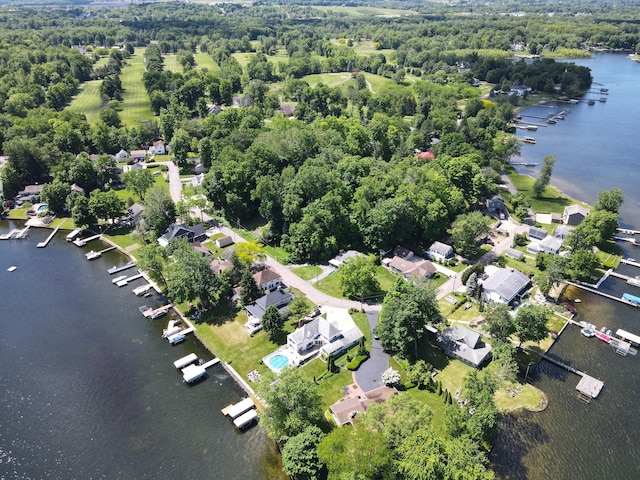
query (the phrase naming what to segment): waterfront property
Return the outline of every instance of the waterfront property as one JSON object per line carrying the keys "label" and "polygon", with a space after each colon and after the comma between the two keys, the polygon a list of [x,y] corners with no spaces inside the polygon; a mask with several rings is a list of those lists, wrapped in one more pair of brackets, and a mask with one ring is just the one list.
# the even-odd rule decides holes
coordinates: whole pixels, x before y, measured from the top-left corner
{"label": "waterfront property", "polygon": [[164,247],[168,246],[170,241],[174,239],[185,238],[191,243],[194,242],[201,242],[207,239],[204,226],[200,224],[191,227],[181,224],[174,224],[169,227],[157,241],[160,245]]}
{"label": "waterfront property", "polygon": [[487,303],[494,301],[507,304],[511,304],[515,302],[519,302],[528,291],[531,285],[531,279],[518,270],[511,268],[497,268],[487,279],[483,281],[483,294]]}
{"label": "waterfront property", "polygon": [[462,326],[458,326],[445,329],[438,337],[436,341],[445,354],[475,368],[479,368],[490,360],[492,347],[482,341],[480,334]]}
{"label": "waterfront property", "polygon": [[365,394],[355,396],[340,400],[330,407],[333,418],[339,426],[349,424],[354,425],[356,417],[359,413],[364,413],[369,405],[373,403],[383,403],[393,395],[398,394],[398,391],[392,387],[383,386],[370,391]]}
{"label": "waterfront property", "polygon": [[579,225],[589,213],[589,209],[578,204],[574,204],[568,206],[564,208],[562,219],[564,224],[569,225]]}
{"label": "waterfront property", "polygon": [[281,315],[286,314],[286,309],[290,302],[294,299],[294,295],[280,288],[276,290],[268,293],[251,304],[246,306],[245,309],[247,312],[248,319],[246,326],[249,335],[251,335],[262,329],[262,318],[267,308],[272,305],[276,307]]}

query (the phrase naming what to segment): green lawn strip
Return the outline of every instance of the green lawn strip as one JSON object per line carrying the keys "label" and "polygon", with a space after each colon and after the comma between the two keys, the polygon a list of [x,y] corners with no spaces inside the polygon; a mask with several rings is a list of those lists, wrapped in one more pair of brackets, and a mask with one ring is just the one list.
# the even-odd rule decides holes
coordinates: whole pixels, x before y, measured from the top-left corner
{"label": "green lawn strip", "polygon": [[99,67],[103,67],[107,66],[111,57],[109,56],[111,55],[105,55],[103,56],[102,56],[95,62],[94,67],[95,68]]}
{"label": "green lawn strip", "polygon": [[369,323],[366,314],[362,312],[355,312],[351,314],[351,315],[356,325],[361,331],[365,337],[365,348],[370,351],[372,346],[372,336]]}
{"label": "green lawn strip", "polygon": [[536,262],[535,258],[525,254],[524,261],[518,260],[512,258],[507,256],[503,256],[505,263],[505,267],[517,269],[527,275],[540,273],[540,270],[535,266]]}
{"label": "green lawn strip", "polygon": [[[326,409],[339,400],[344,397],[343,391],[342,387],[353,384],[352,372],[342,367],[338,373],[329,374],[327,371],[327,363],[318,358],[301,367],[302,372],[311,379],[315,379],[318,386],[318,390],[322,400],[323,409]],[[344,355],[339,359],[345,359]]]}
{"label": "green lawn strip", "polygon": [[120,113],[122,120],[125,125],[130,127],[135,125],[141,121],[147,121],[153,119],[154,117],[150,107],[150,100],[142,82],[142,78],[144,73],[144,48],[136,48],[134,53],[127,61],[120,76],[123,89],[123,100],[121,103],[122,110]]}
{"label": "green lawn strip", "polygon": [[340,280],[340,274],[339,270],[323,278],[314,284],[314,287],[320,291],[334,297],[339,298],[345,298],[342,293],[342,290],[339,284]]}
{"label": "green lawn strip", "polygon": [[331,73],[315,74],[304,76],[302,79],[308,83],[312,87],[316,87],[320,83],[333,88],[337,86],[342,86],[351,81],[355,86],[355,81],[350,73],[346,72],[340,72],[338,73]]}
{"label": "green lawn strip", "polygon": [[163,54],[163,63],[166,70],[175,73],[183,73],[183,67],[178,61],[177,54]]}
{"label": "green lawn strip", "polygon": [[208,53],[199,52],[194,54],[197,69],[207,69],[212,72],[217,72],[221,69]]}
{"label": "green lawn strip", "polygon": [[320,267],[313,265],[309,265],[307,266],[297,267],[292,269],[292,272],[304,280],[310,280],[314,278],[322,272],[322,270]]}
{"label": "green lawn strip", "polygon": [[32,205],[28,203],[24,203],[22,207],[14,208],[10,210],[9,209],[8,218],[13,219],[26,219],[30,218],[26,215],[26,212],[30,209]]}
{"label": "green lawn strip", "polygon": [[132,234],[130,228],[121,227],[123,228],[109,228],[103,236],[108,239],[117,245],[121,248],[127,251],[132,251],[140,247],[139,240],[135,239]]}
{"label": "green lawn strip", "polygon": [[92,124],[99,119],[99,115],[102,107],[100,88],[102,80],[93,80],[85,82],[81,85],[78,93],[73,98],[67,108],[68,110],[78,114],[85,115],[89,124]]}

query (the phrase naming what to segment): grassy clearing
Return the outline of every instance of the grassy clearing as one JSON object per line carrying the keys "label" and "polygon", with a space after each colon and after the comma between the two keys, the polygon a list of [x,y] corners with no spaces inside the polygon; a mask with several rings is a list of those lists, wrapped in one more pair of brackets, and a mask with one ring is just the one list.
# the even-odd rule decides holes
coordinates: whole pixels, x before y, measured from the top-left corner
{"label": "grassy clearing", "polygon": [[320,379],[327,371],[327,364],[319,359],[315,359],[308,364],[302,367],[302,372],[311,379],[315,379],[319,386],[318,390],[322,399],[322,403],[323,409],[329,408],[334,403],[344,397],[342,387],[349,385],[353,383],[352,372],[346,369],[342,369],[338,372],[331,375]]}
{"label": "grassy clearing", "polygon": [[[547,401],[546,396],[542,391],[531,385],[526,384],[514,384],[498,389],[494,396],[494,401],[498,409],[502,412],[509,412],[523,409],[532,410],[539,410],[546,406]],[[522,390],[518,391],[519,387]]]}
{"label": "grassy clearing", "polygon": [[134,53],[127,62],[122,71],[121,80],[124,94],[121,104],[122,110],[120,113],[123,123],[127,126],[131,127],[142,121],[147,121],[153,119],[154,117],[150,107],[150,100],[142,82],[142,77],[144,73],[144,48],[136,48]]}
{"label": "grassy clearing", "polygon": [[394,81],[388,78],[378,75],[365,72],[364,71],[364,75],[370,87],[371,92],[374,94],[380,93],[384,88],[388,86],[395,85]]}
{"label": "grassy clearing", "polygon": [[[340,284],[340,272],[339,270],[314,283],[314,287],[320,291],[337,298],[344,298]],[[376,268],[376,275],[382,291],[376,296],[376,300],[381,300],[395,281],[396,276],[384,267],[378,266]]]}
{"label": "grassy clearing", "polygon": [[[287,63],[289,59],[288,55],[285,49],[279,49],[276,55],[266,55],[267,60],[271,62],[275,67],[280,63]],[[251,57],[255,55],[255,53],[245,52],[236,52],[231,55],[235,58],[245,71]]]}
{"label": "grassy clearing", "polygon": [[349,7],[343,6],[315,6],[312,8],[333,13],[338,13],[343,16],[362,17],[364,16],[369,17],[373,16],[382,17],[400,17],[405,16],[414,15],[418,12],[411,10],[406,10],[383,8],[364,6]]}
{"label": "grassy clearing", "polygon": [[310,280],[314,278],[322,272],[322,270],[319,266],[309,265],[307,266],[299,267],[292,269],[292,272],[304,280]]}
{"label": "grassy clearing", "polygon": [[368,56],[372,56],[380,54],[384,55],[388,61],[395,57],[395,49],[376,49],[373,43],[374,42],[367,41],[363,42],[360,42],[352,48],[359,55]]}
{"label": "grassy clearing", "polygon": [[304,76],[302,79],[308,83],[312,87],[316,87],[320,83],[335,89],[336,86],[341,86],[351,80],[355,86],[355,82],[350,74],[346,72],[342,72],[338,73],[333,73],[315,74]]}
{"label": "grassy clearing", "polygon": [[99,114],[102,107],[102,103],[100,91],[102,80],[91,80],[83,83],[80,87],[79,93],[74,96],[70,104],[67,108],[68,110],[78,114],[85,115],[89,124],[92,124],[99,119]]}

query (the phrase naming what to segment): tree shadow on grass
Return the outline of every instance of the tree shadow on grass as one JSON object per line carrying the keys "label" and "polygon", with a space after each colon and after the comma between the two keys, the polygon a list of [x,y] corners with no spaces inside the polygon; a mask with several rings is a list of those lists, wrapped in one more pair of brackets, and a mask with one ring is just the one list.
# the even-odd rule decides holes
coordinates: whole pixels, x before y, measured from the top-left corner
{"label": "tree shadow on grass", "polygon": [[237,315],[239,311],[239,308],[231,306],[225,303],[225,304],[218,305],[206,311],[202,312],[201,316],[197,323],[205,323],[214,326],[218,326],[235,321]]}

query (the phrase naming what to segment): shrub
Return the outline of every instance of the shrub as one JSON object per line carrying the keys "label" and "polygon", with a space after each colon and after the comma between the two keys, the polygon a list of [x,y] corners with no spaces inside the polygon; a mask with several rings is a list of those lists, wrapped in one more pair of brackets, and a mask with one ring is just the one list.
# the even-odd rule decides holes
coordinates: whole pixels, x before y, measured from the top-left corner
{"label": "shrub", "polygon": [[389,368],[383,372],[381,376],[382,383],[386,386],[398,386],[401,382],[401,378],[400,373],[392,368]]}
{"label": "shrub", "polygon": [[356,356],[353,360],[349,362],[346,366],[348,370],[353,371],[357,370],[361,364],[369,358],[369,357],[368,353],[367,355],[360,355]]}

